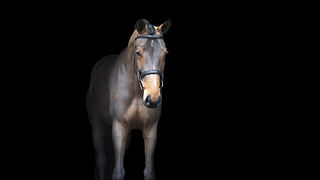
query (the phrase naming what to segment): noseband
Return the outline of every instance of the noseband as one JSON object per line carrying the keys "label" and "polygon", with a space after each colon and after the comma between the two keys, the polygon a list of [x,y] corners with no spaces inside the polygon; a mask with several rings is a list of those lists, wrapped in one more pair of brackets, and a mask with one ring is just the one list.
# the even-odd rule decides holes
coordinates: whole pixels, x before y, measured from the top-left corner
{"label": "noseband", "polygon": [[[137,78],[139,82],[139,87],[140,85],[141,90],[144,90],[144,87],[142,82],[142,78],[148,75],[153,74],[158,74],[160,77],[160,85],[159,89],[161,90],[163,86],[164,74],[164,72],[160,72],[159,70],[149,70],[142,72],[141,73],[138,67],[137,59],[136,54],[136,47],[134,44],[134,62],[136,67],[137,73]],[[138,36],[134,39],[136,40],[140,38],[155,39],[164,39],[163,36],[144,35],[143,35],[139,36]]]}

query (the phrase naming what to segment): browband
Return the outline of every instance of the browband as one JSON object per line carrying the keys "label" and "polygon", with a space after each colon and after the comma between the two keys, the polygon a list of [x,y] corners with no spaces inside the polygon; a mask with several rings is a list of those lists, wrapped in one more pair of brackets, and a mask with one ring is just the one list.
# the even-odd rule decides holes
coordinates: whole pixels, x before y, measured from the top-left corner
{"label": "browband", "polygon": [[135,39],[135,40],[141,38],[155,39],[164,39],[164,37],[163,36],[159,36],[147,35],[140,35],[142,36],[137,36]]}

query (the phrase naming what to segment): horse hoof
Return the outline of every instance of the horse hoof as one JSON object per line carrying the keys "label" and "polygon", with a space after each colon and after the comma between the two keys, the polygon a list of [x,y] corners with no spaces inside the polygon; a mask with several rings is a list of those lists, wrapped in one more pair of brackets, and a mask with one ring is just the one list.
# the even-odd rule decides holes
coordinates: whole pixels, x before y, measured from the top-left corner
{"label": "horse hoof", "polygon": [[143,180],[157,180],[154,178],[146,178]]}
{"label": "horse hoof", "polygon": [[145,175],[144,180],[155,180],[157,179],[153,176],[146,176]]}
{"label": "horse hoof", "polygon": [[111,180],[124,180],[124,177],[113,177],[113,179]]}
{"label": "horse hoof", "polygon": [[113,176],[112,180],[124,180],[125,176],[125,174],[124,170],[122,171],[114,171],[113,175],[112,178]]}

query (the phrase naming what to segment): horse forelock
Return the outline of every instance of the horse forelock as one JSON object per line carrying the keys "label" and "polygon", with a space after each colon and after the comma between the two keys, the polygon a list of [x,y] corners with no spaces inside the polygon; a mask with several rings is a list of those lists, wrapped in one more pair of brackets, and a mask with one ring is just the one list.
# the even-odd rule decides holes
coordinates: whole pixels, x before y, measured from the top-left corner
{"label": "horse forelock", "polygon": [[155,33],[155,29],[153,25],[148,22],[148,21],[144,19],[143,21],[146,23],[147,28],[150,35],[153,35]]}
{"label": "horse forelock", "polygon": [[[150,24],[150,22],[148,20],[144,19],[142,19],[145,24],[146,24],[148,31],[149,34],[152,35],[156,32],[155,31],[154,25]],[[137,23],[134,28],[135,30],[137,27]]]}
{"label": "horse forelock", "polygon": [[[149,23],[149,21],[145,19],[143,19],[143,20],[146,25],[148,32],[149,35],[154,35],[156,31],[155,28],[155,26]],[[133,45],[133,44],[135,40],[136,36],[138,36],[138,33],[136,29],[137,27],[137,23],[134,28],[134,31],[131,37],[130,38],[128,45],[128,46]]]}

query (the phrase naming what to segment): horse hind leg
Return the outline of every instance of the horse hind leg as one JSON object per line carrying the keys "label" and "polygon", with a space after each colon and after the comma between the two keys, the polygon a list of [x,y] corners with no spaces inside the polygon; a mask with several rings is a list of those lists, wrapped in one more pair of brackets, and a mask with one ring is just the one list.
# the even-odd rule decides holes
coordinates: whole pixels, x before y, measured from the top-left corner
{"label": "horse hind leg", "polygon": [[93,123],[92,132],[94,148],[95,148],[95,180],[112,180],[112,174],[114,167],[114,151],[112,139],[112,128],[111,126],[104,123],[100,124],[101,123]]}
{"label": "horse hind leg", "polygon": [[130,144],[131,138],[131,132],[128,132],[126,143],[126,145],[125,149],[127,150]]}

